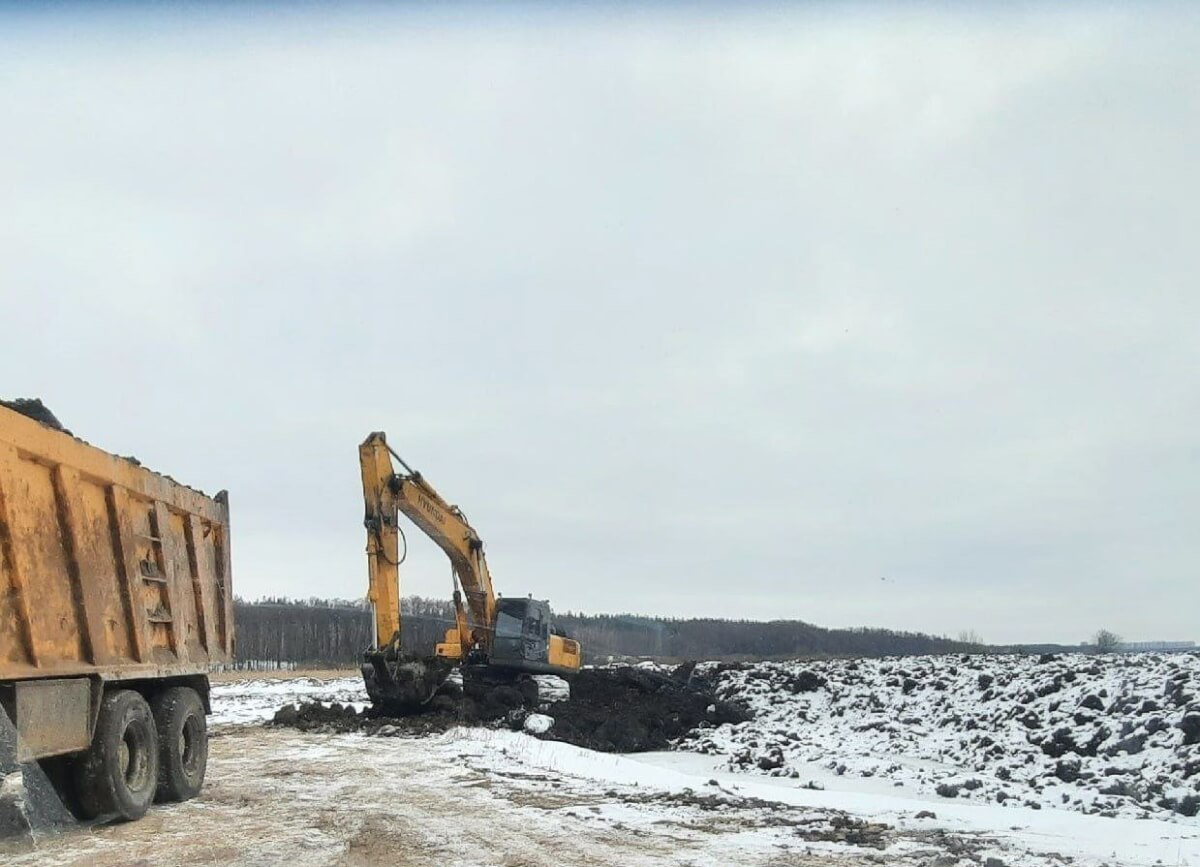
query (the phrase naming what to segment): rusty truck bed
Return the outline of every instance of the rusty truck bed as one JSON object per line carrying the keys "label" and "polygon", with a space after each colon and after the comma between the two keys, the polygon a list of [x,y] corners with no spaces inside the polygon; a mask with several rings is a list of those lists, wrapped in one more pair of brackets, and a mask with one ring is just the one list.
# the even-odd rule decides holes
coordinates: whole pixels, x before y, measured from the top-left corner
{"label": "rusty truck bed", "polygon": [[231,661],[233,653],[233,601],[230,569],[228,501],[221,493],[215,499],[6,408],[0,407],[0,681],[76,675],[97,675],[106,680],[163,677],[206,672],[211,663]]}

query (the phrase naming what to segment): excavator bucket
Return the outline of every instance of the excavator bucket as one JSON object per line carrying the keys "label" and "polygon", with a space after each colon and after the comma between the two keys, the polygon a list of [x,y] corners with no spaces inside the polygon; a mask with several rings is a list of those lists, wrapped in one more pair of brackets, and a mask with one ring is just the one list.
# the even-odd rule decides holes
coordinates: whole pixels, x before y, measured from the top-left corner
{"label": "excavator bucket", "polygon": [[419,712],[434,696],[455,668],[454,661],[439,656],[422,656],[404,653],[394,655],[378,651],[367,651],[361,668],[367,693],[374,707],[386,715],[401,716]]}

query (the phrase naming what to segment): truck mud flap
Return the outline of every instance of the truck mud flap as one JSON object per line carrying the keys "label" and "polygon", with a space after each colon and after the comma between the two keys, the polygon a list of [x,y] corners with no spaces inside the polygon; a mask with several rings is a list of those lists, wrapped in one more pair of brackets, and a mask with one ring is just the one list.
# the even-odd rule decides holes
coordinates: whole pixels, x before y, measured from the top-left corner
{"label": "truck mud flap", "polygon": [[0,846],[30,844],[40,837],[76,824],[74,818],[65,807],[47,776],[36,761],[18,762],[17,730],[4,709],[0,707]]}

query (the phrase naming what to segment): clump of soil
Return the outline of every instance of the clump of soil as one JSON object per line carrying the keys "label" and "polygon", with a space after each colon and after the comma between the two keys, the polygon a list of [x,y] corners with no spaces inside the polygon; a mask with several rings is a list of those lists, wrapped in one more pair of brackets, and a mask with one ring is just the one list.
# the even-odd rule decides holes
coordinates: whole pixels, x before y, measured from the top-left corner
{"label": "clump of soil", "polygon": [[347,732],[358,731],[365,728],[366,717],[352,707],[335,702],[330,705],[325,705],[318,702],[306,702],[298,705],[294,704],[283,706],[276,712],[270,724],[295,728],[302,731]]}
{"label": "clump of soil", "polygon": [[[751,715],[740,705],[719,700],[709,692],[689,685],[686,679],[636,668],[621,667],[583,670],[571,680],[571,698],[541,706],[555,721],[546,732],[530,732],[536,736],[605,752],[633,752],[668,749],[672,742],[698,727],[744,721]],[[425,735],[464,725],[506,726],[519,731],[532,710],[519,690],[509,685],[491,685],[468,680],[463,688],[449,684],[425,706],[405,715],[389,715],[372,706],[359,712],[348,706],[315,704],[289,705],[279,710],[271,723],[307,731],[344,732],[359,731],[374,735]]]}

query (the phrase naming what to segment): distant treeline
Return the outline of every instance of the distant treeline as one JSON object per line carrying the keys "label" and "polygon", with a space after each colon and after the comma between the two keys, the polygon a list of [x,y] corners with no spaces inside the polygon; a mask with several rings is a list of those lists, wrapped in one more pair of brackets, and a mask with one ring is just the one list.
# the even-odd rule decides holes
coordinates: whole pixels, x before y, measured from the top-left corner
{"label": "distant treeline", "polygon": [[[569,613],[555,615],[555,623],[583,644],[587,662],[603,662],[609,657],[651,657],[671,660],[777,658],[804,656],[873,656],[982,651],[981,645],[921,634],[880,629],[827,629],[796,620],[762,622],[741,620],[656,618],[633,615],[588,615]],[[254,602],[236,601],[237,657],[246,666],[294,664],[300,666],[342,666],[356,664],[373,637],[369,605],[364,601],[329,599],[298,600],[271,598]],[[408,596],[402,600],[403,646],[416,653],[429,654],[453,621],[451,601]]]}
{"label": "distant treeline", "polygon": [[672,619],[625,615],[587,615],[567,613],[556,617],[556,622],[594,654],[646,656],[680,659],[752,659],[805,656],[874,656],[979,651],[980,646],[922,634],[879,629],[827,629],[797,620],[758,621],[715,619]]}
{"label": "distant treeline", "polygon": [[[280,663],[317,667],[357,665],[366,647],[373,643],[374,628],[369,605],[365,600],[269,598],[251,602],[235,599],[236,655],[239,668],[284,667]],[[406,596],[402,601],[403,646],[420,654],[431,654],[436,643],[442,640],[448,626],[454,625],[451,602]]]}

